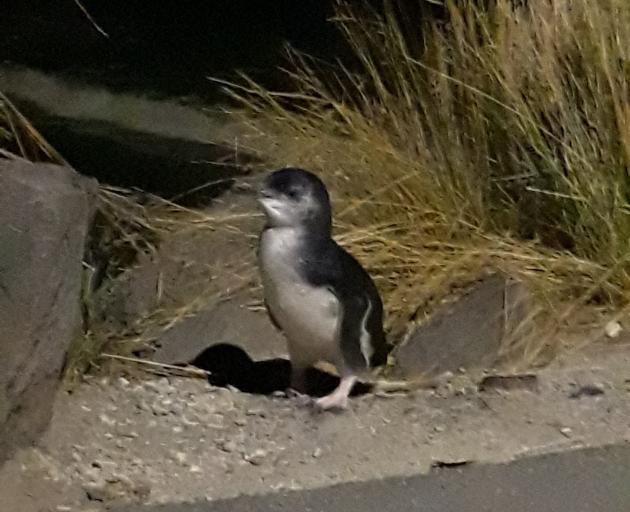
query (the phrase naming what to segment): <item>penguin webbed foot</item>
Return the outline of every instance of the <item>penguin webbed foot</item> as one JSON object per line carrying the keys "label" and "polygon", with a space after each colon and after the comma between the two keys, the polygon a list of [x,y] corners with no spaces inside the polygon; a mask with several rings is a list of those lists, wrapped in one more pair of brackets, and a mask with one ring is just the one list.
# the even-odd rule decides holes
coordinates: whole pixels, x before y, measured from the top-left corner
{"label": "penguin webbed foot", "polygon": [[357,377],[353,376],[346,376],[341,378],[340,382],[336,389],[331,393],[315,400],[316,407],[321,410],[346,410],[348,407],[348,399],[353,387],[357,380]]}

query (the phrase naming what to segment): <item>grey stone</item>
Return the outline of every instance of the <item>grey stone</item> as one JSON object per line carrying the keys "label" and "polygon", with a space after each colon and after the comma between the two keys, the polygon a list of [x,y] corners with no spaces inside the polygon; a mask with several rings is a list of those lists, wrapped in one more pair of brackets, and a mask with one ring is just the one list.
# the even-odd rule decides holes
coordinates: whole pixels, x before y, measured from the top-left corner
{"label": "grey stone", "polygon": [[489,367],[497,360],[502,344],[508,337],[524,335],[522,326],[529,310],[529,304],[527,291],[522,284],[511,280],[500,274],[494,274],[481,279],[456,301],[441,308],[424,324],[419,326],[394,351],[395,362],[394,375],[409,377],[424,374],[436,374],[448,371],[455,372],[467,369]]}
{"label": "grey stone", "polygon": [[81,333],[81,291],[82,259],[97,189],[95,181],[83,178],[70,168],[47,164],[35,164],[21,160],[0,160],[0,461],[7,457],[12,448],[33,442],[46,426],[50,418],[53,400],[67,350],[72,340]]}
{"label": "grey stone", "polygon": [[283,337],[273,326],[266,314],[249,310],[236,301],[227,301],[183,320],[164,333],[160,334],[157,340],[159,347],[152,357],[156,361],[169,364],[189,362],[210,346],[221,343],[230,343],[243,348],[251,358],[255,360],[281,356],[286,354],[286,343]]}

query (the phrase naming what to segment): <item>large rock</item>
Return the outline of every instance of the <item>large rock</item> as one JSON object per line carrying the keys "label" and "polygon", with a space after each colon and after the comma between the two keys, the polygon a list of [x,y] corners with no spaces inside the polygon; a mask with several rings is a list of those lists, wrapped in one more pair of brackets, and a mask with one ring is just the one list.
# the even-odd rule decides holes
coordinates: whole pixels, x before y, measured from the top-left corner
{"label": "large rock", "polygon": [[498,273],[487,276],[476,283],[455,301],[442,307],[425,323],[415,328],[402,344],[397,346],[393,353],[395,360],[394,373],[399,376],[410,377],[429,374],[437,374],[462,368],[469,369],[489,368],[497,361],[504,343],[515,337],[526,334],[523,322],[527,320],[529,308],[529,295],[522,284]]}
{"label": "large rock", "polygon": [[81,325],[80,305],[82,261],[96,188],[95,181],[84,179],[71,169],[49,164],[35,164],[24,161],[0,160],[0,463],[13,448],[34,441],[46,426],[50,418],[53,400],[69,344],[80,333]]}

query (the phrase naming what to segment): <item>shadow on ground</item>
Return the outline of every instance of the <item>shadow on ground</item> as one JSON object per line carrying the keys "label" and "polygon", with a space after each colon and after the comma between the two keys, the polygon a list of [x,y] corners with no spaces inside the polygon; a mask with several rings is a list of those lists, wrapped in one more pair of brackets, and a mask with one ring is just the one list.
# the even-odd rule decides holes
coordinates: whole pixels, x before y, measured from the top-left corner
{"label": "shadow on ground", "polygon": [[[281,358],[276,358],[258,361],[254,361],[245,350],[235,345],[224,343],[220,343],[209,347],[195,357],[189,364],[210,372],[208,380],[211,385],[223,387],[231,386],[243,392],[252,394],[267,395],[286,390],[289,386],[291,366],[288,360]],[[323,396],[333,391],[339,382],[339,378],[328,373],[315,368],[310,368],[307,378],[308,393],[313,396]],[[351,396],[357,396],[367,393],[372,389],[371,385],[364,383],[356,383]]]}

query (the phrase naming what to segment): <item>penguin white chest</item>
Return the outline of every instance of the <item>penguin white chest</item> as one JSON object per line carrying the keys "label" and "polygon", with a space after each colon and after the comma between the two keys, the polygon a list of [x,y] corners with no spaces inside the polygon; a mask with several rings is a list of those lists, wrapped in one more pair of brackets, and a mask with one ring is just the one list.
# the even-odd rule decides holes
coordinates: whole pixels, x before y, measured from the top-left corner
{"label": "penguin white chest", "polygon": [[299,358],[311,364],[319,360],[335,361],[339,355],[338,332],[339,302],[332,292],[323,287],[315,287],[306,282],[300,274],[298,267],[300,260],[300,242],[299,233],[290,228],[276,228],[266,230],[261,237],[259,260],[266,302],[268,307],[287,337],[291,358]]}

